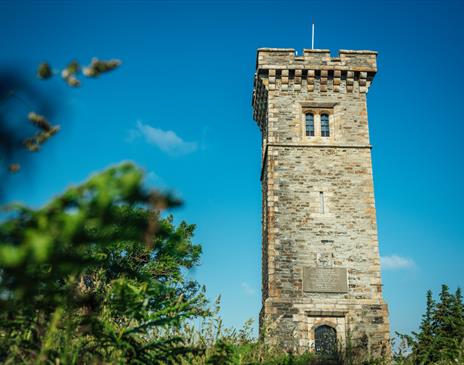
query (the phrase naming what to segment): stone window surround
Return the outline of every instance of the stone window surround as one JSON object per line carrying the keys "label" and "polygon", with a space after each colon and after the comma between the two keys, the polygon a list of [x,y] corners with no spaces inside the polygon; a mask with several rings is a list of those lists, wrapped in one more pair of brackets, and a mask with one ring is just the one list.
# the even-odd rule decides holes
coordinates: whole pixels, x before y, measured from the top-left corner
{"label": "stone window surround", "polygon": [[[337,103],[301,103],[302,118],[301,129],[301,133],[300,133],[302,141],[311,142],[325,142],[334,140],[335,129],[334,112],[334,108]],[[327,137],[321,137],[321,115],[325,114],[329,115],[329,127],[330,135]],[[306,114],[314,114],[314,127],[315,131],[314,136],[306,136]]]}

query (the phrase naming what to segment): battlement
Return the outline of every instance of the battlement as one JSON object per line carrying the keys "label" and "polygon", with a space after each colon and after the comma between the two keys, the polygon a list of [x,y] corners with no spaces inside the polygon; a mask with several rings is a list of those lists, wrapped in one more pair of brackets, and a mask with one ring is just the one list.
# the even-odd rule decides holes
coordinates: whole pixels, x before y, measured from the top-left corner
{"label": "battlement", "polygon": [[377,72],[377,63],[376,65],[377,52],[366,50],[339,50],[339,57],[331,57],[330,50],[324,49],[316,49],[318,50],[306,49],[303,50],[303,55],[298,56],[294,48],[260,48],[257,52],[256,66],[257,70],[270,69],[295,69],[330,70],[350,71]]}
{"label": "battlement", "polygon": [[303,55],[298,56],[293,48],[261,48],[257,50],[256,69],[252,103],[254,111],[254,117],[261,129],[264,125],[266,116],[269,91],[270,93],[298,94],[302,97],[317,98],[331,98],[340,99],[340,94],[350,95],[355,98],[364,98],[377,72],[377,52],[366,50],[339,50],[338,57],[331,57],[330,50],[323,49],[317,50],[307,49],[303,50]]}

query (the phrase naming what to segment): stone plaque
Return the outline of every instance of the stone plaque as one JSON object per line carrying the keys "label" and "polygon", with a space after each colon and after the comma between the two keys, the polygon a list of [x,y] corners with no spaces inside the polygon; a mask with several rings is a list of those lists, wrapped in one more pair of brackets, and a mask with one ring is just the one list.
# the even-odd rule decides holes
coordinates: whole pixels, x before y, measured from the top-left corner
{"label": "stone plaque", "polygon": [[307,292],[332,293],[347,293],[348,289],[347,284],[347,268],[333,268],[311,267],[303,267],[303,290]]}

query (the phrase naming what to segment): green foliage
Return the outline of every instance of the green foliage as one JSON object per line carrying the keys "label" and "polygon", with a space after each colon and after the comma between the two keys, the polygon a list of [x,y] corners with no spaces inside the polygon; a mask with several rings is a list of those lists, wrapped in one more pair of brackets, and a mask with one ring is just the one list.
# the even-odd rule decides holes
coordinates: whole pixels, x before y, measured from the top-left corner
{"label": "green foliage", "polygon": [[[8,364],[34,363],[41,364],[79,364],[110,363],[208,365],[300,365],[383,364],[382,358],[358,363],[349,347],[332,358],[321,358],[312,353],[298,354],[287,353],[254,338],[251,321],[247,321],[242,329],[225,328],[220,315],[220,298],[212,310],[208,309],[203,289],[195,282],[187,279],[185,273],[199,263],[201,248],[191,242],[195,226],[182,222],[175,226],[172,216],[163,217],[160,211],[180,204],[174,198],[143,189],[143,172],[130,163],[123,163],[94,176],[82,185],[70,188],[41,209],[34,210],[21,205],[9,205],[6,218],[0,223],[0,362]],[[464,306],[460,289],[453,295],[445,284],[436,303],[431,292],[427,292],[427,307],[418,332],[402,338],[407,350],[395,357],[396,364],[410,365],[425,364],[447,365],[464,363]]]}
{"label": "green foliage", "polygon": [[399,334],[402,343],[396,358],[400,363],[417,365],[430,364],[459,364],[464,363],[464,304],[462,298],[461,290],[458,288],[454,295],[450,293],[447,285],[442,285],[438,303],[434,301],[430,289],[427,293],[427,303],[425,312],[418,332],[413,332],[412,335],[405,335]]}
{"label": "green foliage", "polygon": [[71,188],[41,209],[35,210],[19,205],[9,206],[9,217],[0,226],[0,361],[6,363],[93,363],[97,362],[138,363],[177,363],[187,355],[197,354],[202,351],[172,332],[186,320],[208,314],[202,288],[196,283],[185,278],[184,272],[198,264],[201,248],[190,241],[195,227],[184,222],[175,227],[172,216],[161,218],[159,209],[179,204],[171,197],[145,191],[142,186],[143,173],[132,164],[124,163],[94,176],[82,185]]}
{"label": "green foliage", "polygon": [[297,354],[287,353],[281,349],[270,346],[262,341],[255,338],[253,334],[253,320],[246,321],[242,328],[238,329],[225,327],[219,314],[220,310],[220,296],[216,301],[214,307],[209,316],[205,316],[199,321],[185,323],[177,333],[182,337],[191,340],[190,344],[199,346],[205,348],[205,352],[188,358],[183,360],[182,365],[207,365],[211,364],[238,365],[308,365],[325,364],[315,362],[316,358],[313,353]]}
{"label": "green foliage", "polygon": [[230,365],[237,364],[237,355],[235,347],[231,344],[221,339],[217,341],[212,350],[205,363],[211,365]]}

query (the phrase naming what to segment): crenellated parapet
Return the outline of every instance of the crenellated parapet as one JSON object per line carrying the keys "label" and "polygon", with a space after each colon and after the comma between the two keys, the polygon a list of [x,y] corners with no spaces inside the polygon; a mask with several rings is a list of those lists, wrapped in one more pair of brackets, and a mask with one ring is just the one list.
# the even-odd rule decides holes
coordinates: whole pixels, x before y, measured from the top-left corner
{"label": "crenellated parapet", "polygon": [[265,48],[260,48],[257,52],[256,69],[300,69],[304,68],[309,69],[343,70],[377,72],[376,57],[378,52],[367,50],[339,50],[339,57],[331,57],[330,50],[322,49],[303,49],[303,55],[297,56],[295,49]]}
{"label": "crenellated parapet", "polygon": [[377,71],[377,52],[365,50],[339,50],[339,57],[331,57],[330,50],[317,50],[305,49],[302,56],[298,56],[294,49],[280,48],[259,48],[257,54],[253,98],[254,118],[262,128],[266,116],[265,112],[267,108],[267,98],[268,92],[276,91],[283,92],[300,92],[313,93],[319,96],[336,93],[355,93],[363,94],[367,93]]}

